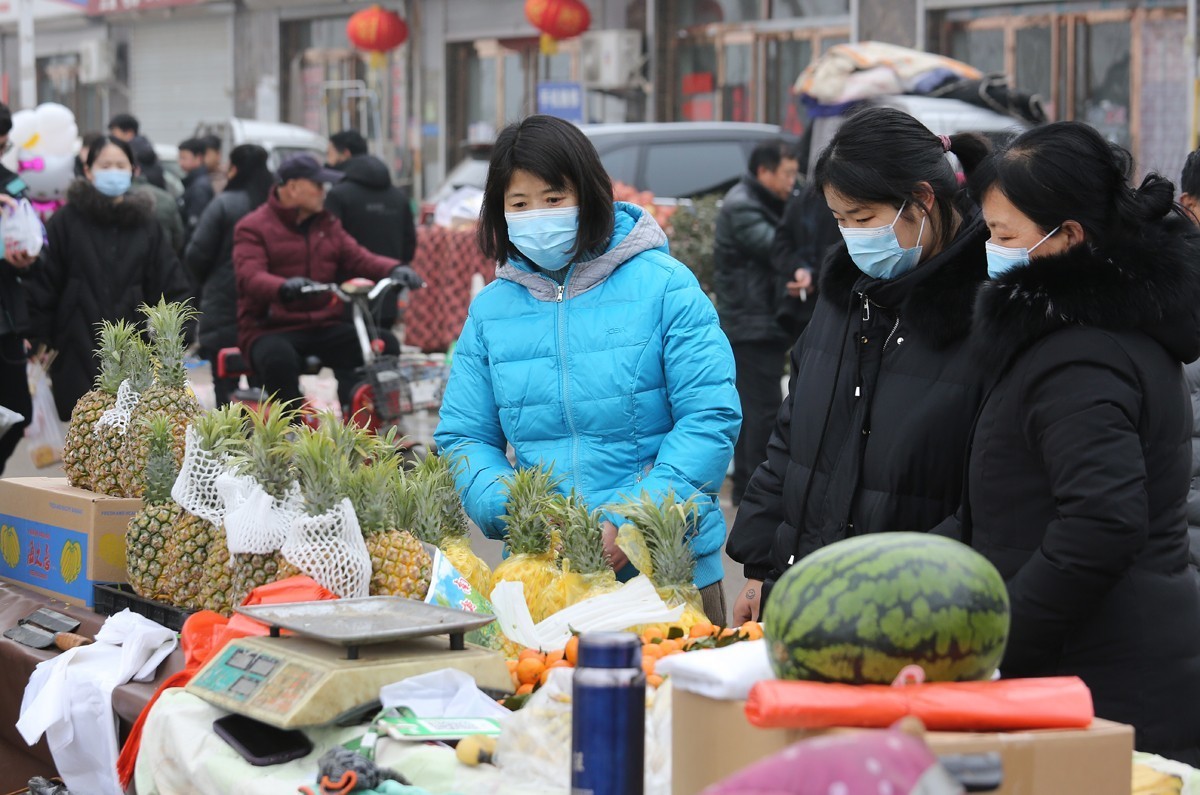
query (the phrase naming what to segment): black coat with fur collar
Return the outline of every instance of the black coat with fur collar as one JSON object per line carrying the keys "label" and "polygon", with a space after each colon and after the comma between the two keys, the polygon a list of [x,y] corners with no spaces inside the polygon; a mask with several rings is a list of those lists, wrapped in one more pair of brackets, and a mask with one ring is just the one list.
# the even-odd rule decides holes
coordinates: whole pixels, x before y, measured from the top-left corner
{"label": "black coat with fur collar", "polygon": [[96,323],[124,319],[139,325],[141,318],[136,308],[144,302],[153,303],[163,296],[172,301],[188,298],[189,284],[168,238],[155,218],[149,197],[130,192],[120,202],[101,194],[88,182],[79,179],[68,190],[68,203],[47,222],[47,247],[42,264],[27,283],[33,331],[32,338],[46,343],[58,353],[51,368],[55,399],[61,419],[67,420],[75,403],[91,386],[98,369],[93,353],[96,343]]}
{"label": "black coat with fur collar", "polygon": [[1082,245],[1012,270],[979,292],[971,344],[998,380],[981,409],[970,452],[964,538],[995,564],[1008,583],[1012,609],[1012,631],[1001,671],[1010,676],[1079,675],[1091,687],[1098,716],[1135,725],[1137,747],[1196,765],[1200,759],[1200,591],[1190,560],[1185,506],[1190,481],[1192,418],[1181,365],[1200,354],[1200,250],[1189,223],[1176,219],[1147,225],[1136,240],[1100,253]]}
{"label": "black coat with fur collar", "polygon": [[768,458],[749,482],[726,548],[731,557],[742,564],[749,579],[770,579],[782,573],[791,562],[846,536],[875,532],[932,530],[959,506],[968,433],[983,393],[982,378],[970,360],[966,344],[975,292],[986,277],[984,246],[988,233],[977,212],[971,213],[948,248],[901,277],[886,281],[869,278],[856,268],[843,245],[834,250],[822,270],[821,289],[812,320],[792,351],[792,384],[768,446]]}

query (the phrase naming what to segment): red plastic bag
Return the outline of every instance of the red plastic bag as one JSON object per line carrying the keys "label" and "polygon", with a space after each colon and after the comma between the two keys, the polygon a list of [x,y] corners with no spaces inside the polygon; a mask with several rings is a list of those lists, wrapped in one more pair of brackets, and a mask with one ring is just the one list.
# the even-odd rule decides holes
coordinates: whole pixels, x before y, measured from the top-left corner
{"label": "red plastic bag", "polygon": [[944,682],[898,686],[841,684],[772,680],[758,683],[752,689],[745,708],[749,723],[760,728],[815,729],[838,727],[886,728],[908,714],[919,718],[932,731],[1015,731],[1037,729],[1086,728],[1095,718],[1090,691],[1079,677],[1053,677],[982,682]]}

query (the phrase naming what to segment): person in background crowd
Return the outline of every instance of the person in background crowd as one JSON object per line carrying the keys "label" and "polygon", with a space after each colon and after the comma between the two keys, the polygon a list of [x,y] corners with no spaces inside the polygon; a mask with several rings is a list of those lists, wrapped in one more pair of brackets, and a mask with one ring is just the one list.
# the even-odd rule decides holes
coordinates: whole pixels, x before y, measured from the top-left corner
{"label": "person in background crowd", "polygon": [[[108,128],[109,135],[132,145],[136,142],[153,150],[152,142],[140,135],[140,124],[137,118],[127,112],[112,116]],[[182,187],[179,186],[178,194],[167,180],[167,176],[160,163],[156,160],[155,164],[144,171],[143,175],[151,185],[170,191],[174,197],[182,193]]]}
{"label": "person in background crowd", "polygon": [[890,108],[868,108],[848,118],[818,159],[813,181],[839,224],[844,240],[824,262],[813,319],[792,350],[790,388],[769,443],[767,459],[753,474],[726,546],[730,557],[743,565],[748,582],[734,607],[735,624],[758,617],[765,590],[794,562],[835,541],[866,533],[931,530],[953,513],[960,503],[967,438],[984,388],[966,345],[973,296],[987,275],[983,246],[988,234],[976,206],[965,197],[946,152],[953,152],[968,172],[987,155],[988,141],[977,135],[936,136],[909,114]]}
{"label": "person in background crowd", "polygon": [[[29,329],[29,320],[23,284],[37,258],[20,251],[10,251],[0,247],[0,316],[0,405],[21,415],[25,419],[0,435],[0,474],[23,436],[24,430],[32,418],[32,403],[27,379],[25,337]],[[0,164],[0,212],[5,212],[15,206],[15,200],[24,198],[25,185],[18,175]],[[0,102],[0,154],[7,152],[11,146],[9,136],[12,126],[12,114],[7,106]]]}
{"label": "person in background crowd", "polygon": [[[201,314],[198,334],[200,354],[215,366],[220,349],[236,347],[238,343],[237,310],[237,288],[233,262],[234,229],[241,219],[267,201],[275,180],[267,165],[268,153],[261,146],[245,144],[234,148],[230,154],[229,181],[225,189],[205,210],[186,250],[185,262],[201,290]],[[237,379],[218,378],[214,372],[213,382],[217,405],[225,405],[238,385]]]}
{"label": "person in background crowd", "polygon": [[183,250],[185,233],[177,202],[168,191],[150,183],[144,174],[159,167],[159,161],[152,145],[143,138],[136,138],[130,144],[135,160],[135,171],[133,181],[133,190],[149,194],[154,202],[154,211],[156,219],[163,227],[177,255],[181,254]]}
{"label": "person in background crowd", "polygon": [[139,137],[140,128],[140,124],[137,118],[130,114],[126,113],[121,113],[113,116],[110,121],[108,127],[109,135],[127,143],[131,143],[135,138]]}
{"label": "person in background crowd", "polygon": [[131,190],[135,163],[129,143],[112,136],[102,144],[90,148],[85,166],[86,179],[74,181],[68,193],[68,202],[47,223],[47,244],[43,260],[27,283],[31,320],[31,339],[45,343],[57,353],[50,368],[56,405],[61,419],[68,422],[73,405],[91,387],[98,369],[94,353],[97,343],[97,325],[103,320],[142,323],[138,305],[157,302],[161,297],[178,302],[189,298],[188,281],[164,231],[155,220],[150,197]]}
{"label": "person in background crowd", "polygon": [[[326,209],[341,221],[347,232],[371,252],[407,263],[413,261],[416,245],[416,232],[411,203],[405,192],[393,185],[386,163],[368,153],[366,140],[355,130],[348,130],[331,135],[327,156],[330,165],[345,175],[345,179],[337,183],[327,192]],[[382,327],[390,328],[396,323],[397,309],[394,293],[377,309],[376,316]]]}
{"label": "person in background crowd", "polygon": [[216,135],[206,135],[201,138],[205,146],[204,162],[214,193],[219,194],[225,189],[228,179],[226,170],[222,161],[222,153],[223,143],[221,138]]}
{"label": "person in background crowd", "polygon": [[991,233],[987,254],[989,276],[976,299],[970,346],[975,362],[993,381],[974,424],[962,510],[942,530],[963,540],[993,562],[1007,583],[1011,614],[1010,633],[1000,669],[1005,677],[1080,676],[1092,693],[1096,716],[1134,726],[1135,748],[1197,766],[1200,757],[1200,673],[1200,587],[1190,559],[1187,516],[1193,422],[1181,364],[1200,357],[1200,237],[1175,202],[1172,182],[1152,173],[1135,190],[1129,182],[1133,158],[1083,122],[1059,122],[1030,129],[985,163],[970,181]]}
{"label": "person in background crowd", "polygon": [[791,340],[798,338],[810,321],[817,302],[815,296],[822,263],[831,250],[842,240],[838,226],[823,198],[811,185],[805,185],[793,193],[786,205],[771,248],[771,259],[776,272],[783,275],[787,297],[781,303],[777,318]]}
{"label": "person in background crowd", "polygon": [[81,137],[81,141],[80,150],[75,159],[75,174],[76,178],[84,178],[84,169],[89,150],[94,146],[105,141],[107,136],[103,133],[97,132],[86,132]]}
{"label": "person in background crowd", "polygon": [[789,145],[782,141],[769,141],[757,145],[750,156],[748,171],[725,197],[717,218],[714,257],[714,282],[721,325],[733,349],[737,367],[737,386],[743,418],[733,462],[732,501],[739,505],[751,475],[766,456],[766,447],[780,403],[787,348],[793,341],[776,319],[785,293],[784,282],[771,261],[771,250],[786,202],[794,190],[798,172],[798,159]]}
{"label": "person in background crowd", "polygon": [[[339,181],[343,174],[323,167],[312,156],[297,153],[281,163],[277,183],[265,203],[239,221],[234,230],[233,261],[237,285],[239,346],[263,384],[265,393],[285,402],[302,400],[299,383],[304,358],[315,355],[335,371],[361,366],[362,356],[354,326],[344,320],[344,308],[327,294],[306,297],[303,290],[315,284],[339,282],[355,276],[378,280],[389,276],[404,286],[416,289],[424,284],[411,268],[393,259],[373,254],[349,237],[337,219],[324,209],[326,183]],[[387,330],[380,332],[387,353],[399,354],[399,342]],[[349,404],[351,383],[339,382],[339,396],[344,405]]]}
{"label": "person in background crowd", "polygon": [[[1193,415],[1193,429],[1191,483],[1188,496],[1189,552],[1193,567],[1200,569],[1200,360],[1184,364],[1185,379],[1191,395]],[[1180,203],[1190,216],[1193,223],[1200,224],[1200,149],[1189,153],[1183,168],[1179,187],[1181,192]]]}
{"label": "person in background crowd", "polygon": [[179,201],[179,208],[184,222],[185,238],[189,240],[204,210],[213,199],[215,195],[205,164],[206,145],[200,138],[190,138],[179,144],[179,164],[184,174],[184,192]]}
{"label": "person in background crowd", "polygon": [[[734,360],[712,305],[691,271],[668,254],[666,235],[643,208],[614,201],[610,180],[593,145],[573,123],[537,114],[506,128],[498,137],[491,156],[478,235],[483,254],[499,263],[497,278],[474,299],[456,349],[435,437],[439,449],[462,460],[455,475],[468,514],[490,538],[503,538],[506,489],[501,480],[514,472],[505,450],[511,443],[518,466],[548,465],[564,479],[559,489],[572,490],[594,510],[645,492],[659,500],[671,489],[682,500],[694,500],[699,513],[690,545],[698,560],[695,575],[705,613],[714,624],[727,624],[720,548],[726,530],[718,495],[738,431],[740,415],[734,379]],[[616,542],[618,517],[608,512],[603,532],[606,553],[619,578],[627,579],[637,573]]]}

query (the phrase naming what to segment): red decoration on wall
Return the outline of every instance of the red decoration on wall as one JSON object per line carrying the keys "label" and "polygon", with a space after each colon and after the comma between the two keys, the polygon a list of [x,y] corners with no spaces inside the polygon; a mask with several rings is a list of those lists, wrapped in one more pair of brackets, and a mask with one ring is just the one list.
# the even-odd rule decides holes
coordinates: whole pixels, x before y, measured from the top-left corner
{"label": "red decoration on wall", "polygon": [[352,14],[347,24],[347,37],[356,48],[372,54],[373,61],[380,60],[389,51],[402,45],[408,38],[408,27],[404,20],[394,12],[376,5]]}

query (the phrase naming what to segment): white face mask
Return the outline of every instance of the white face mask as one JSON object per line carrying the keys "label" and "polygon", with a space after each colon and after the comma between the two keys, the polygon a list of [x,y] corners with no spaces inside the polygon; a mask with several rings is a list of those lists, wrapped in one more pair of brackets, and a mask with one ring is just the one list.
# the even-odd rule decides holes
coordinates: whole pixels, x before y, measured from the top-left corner
{"label": "white face mask", "polygon": [[1027,249],[1023,247],[1006,247],[989,241],[985,244],[988,272],[990,278],[995,279],[1013,269],[1030,263],[1030,254],[1061,229],[1061,227],[1057,227],[1047,234],[1032,247]]}

